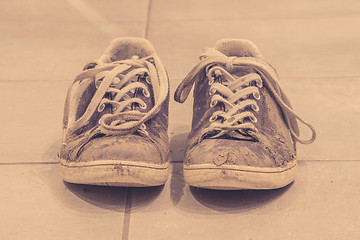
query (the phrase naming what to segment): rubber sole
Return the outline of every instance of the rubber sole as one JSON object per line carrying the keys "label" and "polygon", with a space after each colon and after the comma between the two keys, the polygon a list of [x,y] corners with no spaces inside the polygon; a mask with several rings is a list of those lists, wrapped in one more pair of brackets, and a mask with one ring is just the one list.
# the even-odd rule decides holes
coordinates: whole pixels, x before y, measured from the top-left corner
{"label": "rubber sole", "polygon": [[150,163],[114,160],[100,160],[88,162],[69,162],[63,159],[60,159],[60,174],[64,180],[64,181],[72,183],[94,185],[118,186],[127,187],[146,187],[163,185],[167,181],[169,174],[169,162],[162,164],[150,164]]}
{"label": "rubber sole", "polygon": [[295,180],[297,169],[297,163],[288,164],[286,167],[270,168],[263,168],[231,165],[221,166],[216,166],[209,164],[201,164],[184,166],[184,178],[187,184],[196,187],[209,189],[224,190],[260,189],[277,189],[286,186]]}

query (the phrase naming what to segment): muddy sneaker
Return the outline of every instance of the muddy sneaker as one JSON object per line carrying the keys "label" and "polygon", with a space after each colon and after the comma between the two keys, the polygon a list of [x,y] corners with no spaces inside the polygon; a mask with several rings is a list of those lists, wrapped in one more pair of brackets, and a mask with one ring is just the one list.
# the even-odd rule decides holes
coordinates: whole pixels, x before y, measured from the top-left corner
{"label": "muddy sneaker", "polygon": [[[175,93],[175,100],[179,102],[185,101],[194,83],[193,120],[184,162],[184,179],[190,186],[213,189],[271,189],[283,187],[294,181],[297,167],[295,147],[295,142],[310,143],[315,140],[315,132],[312,126],[304,121],[292,110],[288,99],[280,87],[277,74],[273,67],[266,62],[254,44],[246,40],[225,39],[217,42],[214,48],[204,49],[204,53],[200,58],[201,62],[190,72],[179,86]],[[299,139],[298,120],[308,126],[312,132],[312,138],[306,141]]]}
{"label": "muddy sneaker", "polygon": [[99,59],[86,65],[83,72],[78,75],[69,89],[65,105],[63,142],[60,153],[60,173],[65,181],[73,183],[118,186],[155,186],[164,184],[168,177],[169,169],[169,148],[167,132],[168,124],[168,77],[152,45],[146,39],[130,38],[120,38],[114,40]]}

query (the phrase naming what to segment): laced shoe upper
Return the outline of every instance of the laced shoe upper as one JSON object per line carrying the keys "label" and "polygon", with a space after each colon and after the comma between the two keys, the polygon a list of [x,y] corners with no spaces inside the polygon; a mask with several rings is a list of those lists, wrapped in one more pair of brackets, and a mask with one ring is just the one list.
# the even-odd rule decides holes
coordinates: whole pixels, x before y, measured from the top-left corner
{"label": "laced shoe upper", "polygon": [[[60,155],[64,159],[76,161],[85,160],[79,157],[87,146],[91,146],[92,154],[83,154],[94,158],[108,156],[97,152],[117,142],[126,146],[126,142],[137,142],[150,152],[151,145],[156,146],[163,160],[167,159],[168,149],[167,129],[168,121],[168,81],[166,73],[152,47],[146,40],[138,39],[118,39],[113,41],[100,59],[86,65],[83,72],[78,75],[69,90],[65,106],[63,143]],[[121,149],[128,151],[135,151],[135,149]]]}
{"label": "laced shoe upper", "polygon": [[[175,94],[175,100],[179,102],[185,101],[194,83],[194,106],[192,130],[190,134],[186,160],[188,164],[198,161],[198,163],[212,162],[220,165],[231,161],[235,164],[240,164],[259,166],[279,166],[295,159],[295,142],[310,143],[315,139],[316,134],[314,128],[298,116],[291,108],[290,102],[279,85],[277,74],[273,67],[264,60],[254,45],[250,42],[241,40],[235,41],[230,41],[223,40],[217,44],[219,49],[206,49],[201,57],[201,61],[187,76],[179,86]],[[312,132],[312,137],[308,140],[300,139],[297,119],[309,127]],[[227,45],[232,45],[237,51],[231,53]]]}

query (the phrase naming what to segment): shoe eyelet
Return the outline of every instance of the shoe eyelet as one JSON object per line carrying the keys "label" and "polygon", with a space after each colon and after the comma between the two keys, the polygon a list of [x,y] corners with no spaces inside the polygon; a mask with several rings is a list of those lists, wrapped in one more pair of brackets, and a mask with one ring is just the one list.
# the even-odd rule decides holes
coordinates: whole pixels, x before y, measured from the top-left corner
{"label": "shoe eyelet", "polygon": [[143,75],[144,80],[149,84],[151,84],[151,79],[147,72],[146,71]]}
{"label": "shoe eyelet", "polygon": [[258,88],[262,88],[263,84],[262,85],[262,80],[260,79],[256,79],[255,81],[256,85]]}
{"label": "shoe eyelet", "polygon": [[95,88],[98,89],[101,84],[103,80],[103,78],[99,78],[101,79],[97,79],[95,82]]}
{"label": "shoe eyelet", "polygon": [[257,123],[257,118],[254,116],[249,116],[249,118],[253,123]]}
{"label": "shoe eyelet", "polygon": [[146,103],[142,104],[139,104],[139,107],[144,110],[148,108],[147,107]]}
{"label": "shoe eyelet", "polygon": [[254,98],[254,99],[259,100],[260,100],[260,94],[256,92],[252,94]]}
{"label": "shoe eyelet", "polygon": [[145,131],[146,130],[146,126],[143,122],[139,127],[139,130]]}
{"label": "shoe eyelet", "polygon": [[209,90],[209,95],[211,96],[215,94],[216,92],[216,90],[211,88]]}
{"label": "shoe eyelet", "polygon": [[150,93],[145,89],[142,89],[142,94],[146,97],[150,97]]}
{"label": "shoe eyelet", "polygon": [[253,111],[258,112],[260,110],[257,104],[251,104],[251,107]]}
{"label": "shoe eyelet", "polygon": [[101,103],[98,107],[98,109],[97,107],[98,112],[102,112],[105,108],[105,104],[103,103]]}
{"label": "shoe eyelet", "polygon": [[218,117],[218,115],[214,115],[209,118],[209,122],[211,122],[211,123],[216,121]]}
{"label": "shoe eyelet", "polygon": [[216,106],[218,102],[217,100],[212,100],[210,103],[210,107],[212,107],[212,108]]}

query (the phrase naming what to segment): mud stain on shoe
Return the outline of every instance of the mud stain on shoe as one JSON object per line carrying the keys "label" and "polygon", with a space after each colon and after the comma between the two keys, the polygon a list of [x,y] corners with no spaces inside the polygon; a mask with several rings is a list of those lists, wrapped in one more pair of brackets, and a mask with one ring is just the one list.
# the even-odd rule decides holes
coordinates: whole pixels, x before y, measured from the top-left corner
{"label": "mud stain on shoe", "polygon": [[115,172],[116,171],[118,175],[124,175],[124,170],[121,164],[115,164],[114,167]]}
{"label": "mud stain on shoe", "polygon": [[227,162],[228,158],[229,158],[230,152],[227,151],[223,151],[219,153],[218,154],[215,158],[214,156],[213,162],[215,165],[220,166]]}

